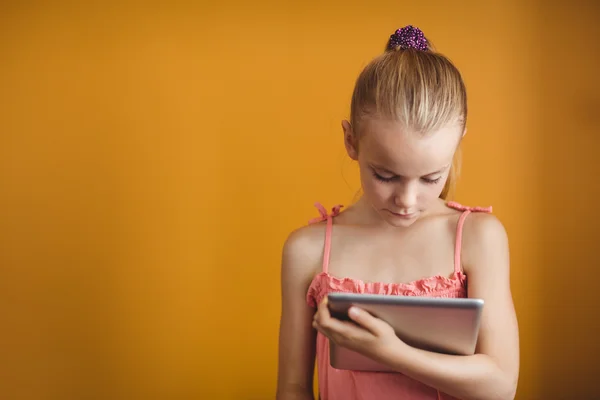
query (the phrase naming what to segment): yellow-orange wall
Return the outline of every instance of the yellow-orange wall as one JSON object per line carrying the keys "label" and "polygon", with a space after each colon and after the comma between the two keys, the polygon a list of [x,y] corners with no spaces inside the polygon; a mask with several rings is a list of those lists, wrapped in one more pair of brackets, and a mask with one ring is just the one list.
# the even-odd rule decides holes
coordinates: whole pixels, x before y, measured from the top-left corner
{"label": "yellow-orange wall", "polygon": [[598,389],[598,323],[590,318],[598,314],[599,258],[597,249],[599,212],[597,207],[600,91],[599,68],[600,8],[595,1],[546,2],[480,1],[448,2],[344,1],[232,2],[110,4],[50,5],[46,2],[0,4],[0,397],[8,399],[269,399],[275,390],[279,304],[279,264],[281,245],[288,232],[315,215],[313,202],[349,204],[359,187],[354,167],[344,156],[339,120],[346,117],[354,78],[367,61],[381,51],[393,29],[410,23],[419,26],[463,71],[469,92],[470,114],[458,200],[471,205],[493,205],[509,231],[512,251],[512,281],[521,330],[522,368],[518,399],[589,399]]}

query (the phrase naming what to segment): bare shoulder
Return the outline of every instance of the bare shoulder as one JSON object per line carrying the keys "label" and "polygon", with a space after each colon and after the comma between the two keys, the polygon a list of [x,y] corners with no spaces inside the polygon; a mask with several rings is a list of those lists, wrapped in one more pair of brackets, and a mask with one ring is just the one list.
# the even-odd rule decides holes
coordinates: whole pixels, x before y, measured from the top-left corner
{"label": "bare shoulder", "polygon": [[492,214],[477,212],[472,213],[466,218],[464,228],[464,235],[472,240],[477,240],[485,242],[492,240],[492,242],[498,241],[503,242],[507,242],[507,233],[503,223],[498,218]]}
{"label": "bare shoulder", "polygon": [[308,275],[313,276],[319,271],[321,266],[325,239],[325,223],[318,223],[301,227],[291,232],[284,243],[282,255],[283,259],[282,268],[296,275]]}
{"label": "bare shoulder", "polygon": [[[503,223],[494,215],[485,213],[475,212],[466,217],[463,229],[462,249],[464,264],[470,267],[485,268],[493,265],[508,269],[509,244],[506,230]],[[497,262],[489,263],[493,258],[497,261],[502,260],[507,262]]]}

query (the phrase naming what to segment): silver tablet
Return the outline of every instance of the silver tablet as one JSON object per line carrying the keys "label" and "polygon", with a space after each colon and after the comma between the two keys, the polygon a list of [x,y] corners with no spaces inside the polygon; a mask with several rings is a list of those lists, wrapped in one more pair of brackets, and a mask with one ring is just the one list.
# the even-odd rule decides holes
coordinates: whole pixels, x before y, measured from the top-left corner
{"label": "silver tablet", "polygon": [[[472,355],[475,350],[479,332],[481,314],[484,303],[482,299],[466,298],[443,298],[385,295],[338,293],[328,294],[328,306],[333,317],[343,320],[350,320],[346,312],[354,304],[390,324],[394,329],[398,337],[411,346],[435,352],[458,355]],[[333,368],[349,370],[387,372],[389,368],[360,354],[330,342],[330,363]]]}

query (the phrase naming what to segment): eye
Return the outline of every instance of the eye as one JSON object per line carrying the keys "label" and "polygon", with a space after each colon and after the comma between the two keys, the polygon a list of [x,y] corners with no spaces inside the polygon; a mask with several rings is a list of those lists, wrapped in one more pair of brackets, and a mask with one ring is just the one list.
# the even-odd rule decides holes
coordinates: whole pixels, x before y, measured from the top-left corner
{"label": "eye", "polygon": [[441,176],[439,177],[434,179],[428,178],[422,178],[422,179],[426,184],[430,184],[432,185],[436,184],[441,180]]}
{"label": "eye", "polygon": [[383,182],[387,183],[392,182],[396,178],[395,176],[387,177],[383,176],[379,174],[375,171],[373,170],[372,172],[375,178],[380,181]]}

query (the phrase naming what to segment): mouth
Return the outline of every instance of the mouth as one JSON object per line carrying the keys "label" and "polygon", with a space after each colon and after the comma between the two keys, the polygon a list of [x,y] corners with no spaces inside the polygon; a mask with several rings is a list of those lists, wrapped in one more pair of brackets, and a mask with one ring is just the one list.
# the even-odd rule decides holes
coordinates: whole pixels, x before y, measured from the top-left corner
{"label": "mouth", "polygon": [[389,210],[385,210],[387,211],[394,216],[400,218],[407,219],[411,219],[415,217],[417,213],[415,210],[415,212],[407,213],[397,213]]}

